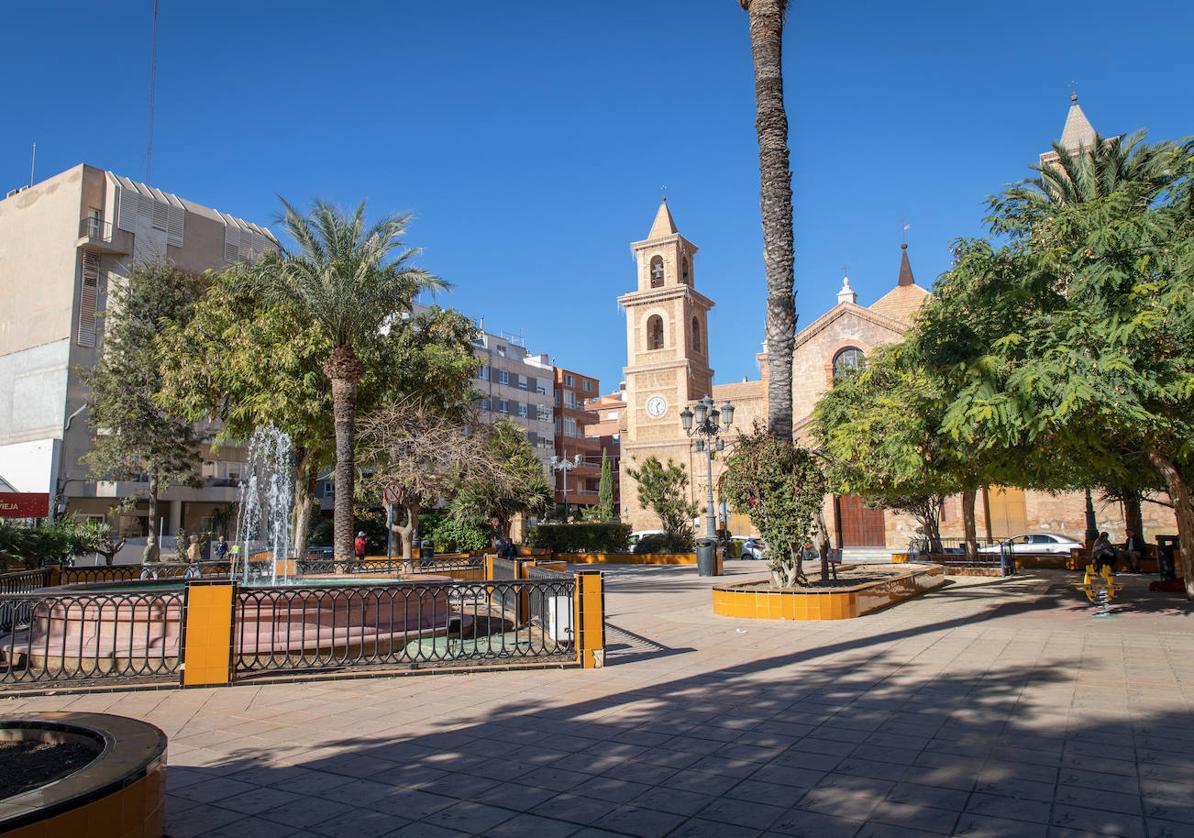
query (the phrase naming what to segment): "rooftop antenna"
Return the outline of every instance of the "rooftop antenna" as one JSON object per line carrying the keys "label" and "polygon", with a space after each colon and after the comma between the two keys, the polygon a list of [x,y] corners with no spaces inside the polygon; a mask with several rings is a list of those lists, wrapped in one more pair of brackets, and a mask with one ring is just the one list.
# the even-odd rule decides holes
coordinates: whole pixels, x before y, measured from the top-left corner
{"label": "rooftop antenna", "polygon": [[905,222],[902,227],[902,243],[906,248],[908,237],[908,232],[911,226],[909,223]]}
{"label": "rooftop antenna", "polygon": [[157,50],[158,34],[159,0],[153,0],[153,8],[150,61],[148,91],[147,145],[146,150],[146,182],[149,183],[152,179],[152,154],[156,91]]}
{"label": "rooftop antenna", "polygon": [[1078,99],[1077,88],[1077,84],[1076,80],[1071,80],[1071,102],[1077,103]]}
{"label": "rooftop antenna", "polygon": [[33,142],[32,147],[31,169],[29,185],[32,186],[35,180],[37,146],[36,142]]}

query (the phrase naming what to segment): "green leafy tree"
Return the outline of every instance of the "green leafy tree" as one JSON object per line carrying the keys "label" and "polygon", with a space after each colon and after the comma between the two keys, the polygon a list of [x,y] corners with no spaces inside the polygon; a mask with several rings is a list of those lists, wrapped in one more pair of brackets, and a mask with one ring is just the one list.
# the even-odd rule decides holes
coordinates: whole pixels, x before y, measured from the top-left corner
{"label": "green leafy tree", "polygon": [[773,584],[782,587],[793,587],[808,583],[803,568],[803,547],[813,543],[817,520],[827,489],[827,483],[820,464],[811,452],[786,440],[775,439],[757,423],[751,432],[738,437],[726,462],[726,469],[721,479],[721,491],[735,513],[748,515],[766,543]]}
{"label": "green leafy tree", "polygon": [[943,423],[948,433],[978,449],[1046,449],[1070,471],[1069,481],[1111,487],[1145,487],[1155,478],[1138,467],[1143,460],[1165,485],[1175,506],[1188,594],[1194,598],[1194,511],[1190,483],[1194,472],[1194,247],[1194,198],[1191,194],[1194,146],[1130,147],[1111,172],[1132,171],[1135,158],[1146,172],[1166,172],[1165,177],[1127,176],[1108,182],[1098,155],[1073,156],[1066,177],[1076,188],[1036,201],[1016,192],[993,201],[992,228],[1009,236],[1007,243],[997,248],[982,240],[959,243],[956,264],[940,283],[939,306],[951,299],[963,302],[963,308],[983,311],[997,326],[967,327],[960,313],[930,308],[922,320],[926,343],[939,362],[950,356],[963,373]]}
{"label": "green leafy tree", "polygon": [[320,324],[304,321],[290,300],[265,300],[259,289],[251,266],[237,265],[215,276],[188,323],[169,324],[157,338],[163,378],[159,402],[171,411],[195,421],[211,418],[223,423],[214,441],[218,444],[249,439],[256,428],[272,424],[291,436],[296,456],[293,542],[300,555],[305,550],[313,507],[314,488],[320,469],[331,462],[333,429],[330,385],[321,368],[332,347]]}
{"label": "green leafy tree", "polygon": [[667,537],[667,548],[669,552],[687,552],[693,550],[694,538],[693,520],[699,513],[699,506],[689,499],[689,478],[685,467],[670,460],[664,465],[657,457],[652,456],[644,460],[639,468],[627,468],[627,474],[638,483],[638,495],[640,505],[653,511],[658,517]]}
{"label": "green leafy tree", "polygon": [[173,484],[195,485],[199,484],[200,442],[189,420],[160,406],[159,395],[163,385],[162,366],[156,347],[157,334],[173,325],[182,326],[190,321],[194,306],[204,292],[202,278],[166,263],[136,264],[124,280],[112,283],[105,320],[102,355],[97,365],[82,375],[91,392],[91,426],[97,430],[91,450],[83,459],[97,478],[115,480],[146,478],[150,530],[158,519],[158,496]]}
{"label": "green leafy tree", "polygon": [[335,440],[335,471],[334,552],[337,560],[350,560],[353,554],[353,505],[355,478],[355,440],[358,387],[366,371],[357,347],[372,342],[385,324],[393,324],[410,309],[415,296],[423,290],[447,287],[443,281],[410,263],[419,252],[402,244],[411,217],[407,215],[387,216],[367,227],[363,201],[350,216],[324,201],[317,201],[307,216],[283,199],[285,232],[296,242],[296,249],[264,260],[258,272],[266,301],[293,305],[301,323],[319,323],[331,346],[322,368],[331,385]]}
{"label": "green leafy tree", "polygon": [[476,430],[483,435],[485,454],[492,474],[482,479],[471,478],[460,484],[450,505],[452,517],[459,522],[492,525],[501,536],[508,538],[513,520],[519,514],[543,514],[555,499],[553,489],[544,475],[544,469],[527,439],[524,429],[507,420],[499,420],[488,428]]}

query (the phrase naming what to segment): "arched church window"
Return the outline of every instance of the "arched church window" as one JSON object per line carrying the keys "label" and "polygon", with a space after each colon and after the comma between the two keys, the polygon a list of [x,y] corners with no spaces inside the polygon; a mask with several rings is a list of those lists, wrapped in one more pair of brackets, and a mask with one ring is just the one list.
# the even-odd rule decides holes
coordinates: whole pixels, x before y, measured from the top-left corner
{"label": "arched church window", "polygon": [[655,288],[664,286],[664,266],[662,257],[657,255],[652,258],[650,262],[650,287]]}
{"label": "arched church window", "polygon": [[694,316],[692,319],[692,323],[691,328],[693,349],[696,351],[701,351],[701,337],[700,324],[698,318]]}
{"label": "arched church window", "polygon": [[847,347],[840,350],[834,357],[832,365],[834,382],[847,376],[855,374],[865,368],[866,364],[865,352],[856,347]]}
{"label": "arched church window", "polygon": [[690,284],[690,265],[687,257],[683,257],[682,262],[682,283],[686,285]]}
{"label": "arched church window", "polygon": [[664,348],[664,327],[662,318],[658,315],[651,315],[647,321],[647,346],[648,350],[655,350]]}

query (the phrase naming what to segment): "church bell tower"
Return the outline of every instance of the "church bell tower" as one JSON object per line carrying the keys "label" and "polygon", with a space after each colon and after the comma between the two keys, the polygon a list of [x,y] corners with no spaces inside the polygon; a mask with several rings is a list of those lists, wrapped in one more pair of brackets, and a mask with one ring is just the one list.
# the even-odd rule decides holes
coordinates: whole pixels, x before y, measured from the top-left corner
{"label": "church bell tower", "polygon": [[[708,365],[708,314],[714,302],[695,290],[695,256],[699,248],[680,234],[664,198],[646,238],[631,245],[636,267],[636,289],[618,298],[626,313],[627,333],[626,399],[627,405],[626,430],[622,442],[624,455],[640,445],[684,439],[683,452],[688,447],[681,431],[679,413],[688,403],[711,393],[713,372]],[[666,462],[666,452],[643,452],[644,457],[656,453]]]}

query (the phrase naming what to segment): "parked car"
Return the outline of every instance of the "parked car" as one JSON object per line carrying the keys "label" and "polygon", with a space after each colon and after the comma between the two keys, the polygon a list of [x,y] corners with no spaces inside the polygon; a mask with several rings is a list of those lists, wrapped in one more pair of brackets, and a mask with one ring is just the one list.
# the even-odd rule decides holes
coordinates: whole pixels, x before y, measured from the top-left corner
{"label": "parked car", "polygon": [[998,544],[987,545],[978,548],[978,552],[999,554],[1002,545],[1014,554],[1048,554],[1069,555],[1071,549],[1084,547],[1082,543],[1063,535],[1052,533],[1030,533],[1016,535],[1006,539]]}
{"label": "parked car", "polygon": [[665,531],[661,529],[651,529],[632,532],[629,537],[629,546],[632,551],[639,541],[644,537],[652,535],[664,535]]}
{"label": "parked car", "polygon": [[740,538],[736,537],[735,540],[741,540],[742,544],[741,551],[741,558],[761,560],[765,559],[766,546],[764,541],[760,538],[752,537]]}

